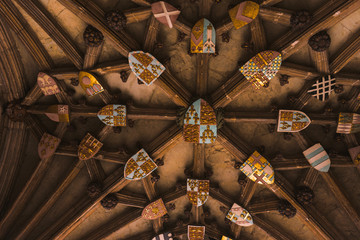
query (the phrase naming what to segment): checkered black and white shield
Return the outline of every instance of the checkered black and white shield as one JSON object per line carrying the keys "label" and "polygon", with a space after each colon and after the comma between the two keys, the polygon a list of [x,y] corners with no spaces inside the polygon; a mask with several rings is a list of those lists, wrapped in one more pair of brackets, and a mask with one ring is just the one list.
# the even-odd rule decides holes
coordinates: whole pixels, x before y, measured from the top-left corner
{"label": "checkered black and white shield", "polygon": [[329,75],[327,76],[325,76],[315,82],[312,86],[308,91],[309,95],[310,94],[319,100],[324,101],[326,101],[329,97],[330,93],[334,90],[335,86],[336,80],[333,76]]}

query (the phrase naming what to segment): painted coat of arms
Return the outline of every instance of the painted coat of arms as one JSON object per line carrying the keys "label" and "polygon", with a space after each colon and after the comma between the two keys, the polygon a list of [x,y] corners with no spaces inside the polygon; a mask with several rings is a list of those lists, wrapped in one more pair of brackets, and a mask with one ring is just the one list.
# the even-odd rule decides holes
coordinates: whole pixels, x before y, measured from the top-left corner
{"label": "painted coat of arms", "polygon": [[52,105],[48,107],[45,113],[46,116],[51,120],[57,122],[69,122],[69,109],[68,105]]}
{"label": "painted coat of arms", "polygon": [[304,113],[300,111],[290,110],[280,110],[279,112],[278,125],[277,131],[280,132],[298,132],[305,129],[306,128],[310,125],[311,121],[309,117]]}
{"label": "painted coat of arms", "polygon": [[228,219],[232,222],[240,226],[244,226],[244,227],[253,225],[253,221],[252,217],[248,211],[237,204],[235,202],[229,211],[226,217]]}
{"label": "painted coat of arms", "polygon": [[358,165],[360,162],[360,146],[358,146],[348,149],[349,155],[350,153],[351,158],[355,165]]}
{"label": "painted coat of arms", "polygon": [[355,113],[340,113],[339,115],[339,119],[338,123],[337,130],[336,132],[342,134],[348,134],[360,132],[360,115]]}
{"label": "painted coat of arms", "polygon": [[142,212],[142,216],[144,219],[153,220],[161,217],[168,213],[164,203],[162,199],[159,199],[151,203],[144,208]]}
{"label": "painted coat of arms", "polygon": [[275,76],[280,68],[282,62],[282,58],[280,53],[275,51],[264,51],[259,53],[251,59],[240,68],[240,72],[244,75],[247,80],[253,85],[255,89],[259,89],[264,86],[268,84],[271,79]]}
{"label": "painted coat of arms", "polygon": [[222,236],[221,240],[233,240],[231,238],[224,236]]}
{"label": "painted coat of arms", "polygon": [[129,65],[131,69],[138,79],[145,83],[148,86],[152,84],[163,72],[165,68],[155,57],[148,53],[144,53],[143,51],[132,51],[134,52],[130,52],[128,57]]}
{"label": "painted coat of arms", "polygon": [[168,232],[161,234],[151,239],[154,240],[173,240],[173,234],[169,232]]}
{"label": "painted coat of arms", "polygon": [[80,160],[87,160],[95,156],[99,151],[103,145],[101,142],[91,135],[92,134],[87,133],[87,134],[82,140],[79,146],[78,151],[78,156]]}
{"label": "painted coat of arms", "polygon": [[188,225],[188,239],[191,240],[204,240],[205,232],[205,226],[200,226]]}
{"label": "painted coat of arms", "polygon": [[207,180],[187,179],[187,194],[190,201],[193,205],[198,207],[202,205],[207,201],[209,194],[209,180],[208,180]]}
{"label": "painted coat of arms", "polygon": [[313,167],[317,170],[323,172],[328,172],[330,168],[330,159],[327,153],[321,145],[322,144],[318,143],[303,152],[303,153],[305,157],[311,165]]}
{"label": "painted coat of arms", "polygon": [[128,160],[125,166],[124,173],[125,178],[129,180],[139,180],[144,178],[150,174],[152,172],[158,167],[155,163],[149,156],[144,149],[141,149],[134,155]]}
{"label": "painted coat of arms", "polygon": [[260,184],[273,184],[274,182],[274,171],[272,167],[268,161],[261,155],[256,151],[241,165],[240,169],[245,175],[253,181]]}
{"label": "painted coat of arms", "polygon": [[124,105],[107,105],[100,110],[97,115],[100,120],[105,124],[111,126],[122,126],[120,127],[126,126],[126,106]]}
{"label": "painted coat of arms", "polygon": [[152,14],[153,12],[155,18],[161,23],[168,26],[169,28],[173,28],[173,25],[176,21],[180,13],[180,11],[168,3],[167,3],[163,1],[159,1],[152,4],[151,3]]}
{"label": "painted coat of arms", "polygon": [[49,95],[53,95],[61,92],[55,80],[51,77],[45,73],[41,72],[38,73],[37,81],[38,85],[45,96]]}
{"label": "painted coat of arms", "polygon": [[193,143],[205,143],[207,144],[215,142],[217,135],[217,127],[216,116],[215,112],[211,106],[203,99],[199,99],[190,106],[185,114],[184,123],[184,127],[183,132],[185,141]]}
{"label": "painted coat of arms", "polygon": [[191,53],[215,53],[216,38],[216,34],[214,26],[212,25],[210,21],[204,18],[203,18],[196,23],[192,29],[191,34],[191,40],[190,49]]}
{"label": "painted coat of arms", "polygon": [[47,133],[44,133],[38,145],[38,152],[40,159],[46,159],[51,157],[55,152],[61,141],[62,140],[58,138]]}
{"label": "painted coat of arms", "polygon": [[259,6],[257,3],[250,1],[246,1],[237,5],[233,8],[229,10],[229,15],[232,21],[235,28],[236,29],[238,29],[246,25],[251,22],[255,19],[259,12]]}
{"label": "painted coat of arms", "polygon": [[93,96],[104,91],[103,87],[101,85],[98,81],[93,75],[89,73],[84,71],[80,71],[79,76],[79,83],[88,96]]}
{"label": "painted coat of arms", "polygon": [[328,76],[324,76],[320,79],[316,80],[316,81],[308,91],[309,94],[321,101],[325,101],[329,98],[330,94],[335,88],[336,80],[333,76],[329,75]]}

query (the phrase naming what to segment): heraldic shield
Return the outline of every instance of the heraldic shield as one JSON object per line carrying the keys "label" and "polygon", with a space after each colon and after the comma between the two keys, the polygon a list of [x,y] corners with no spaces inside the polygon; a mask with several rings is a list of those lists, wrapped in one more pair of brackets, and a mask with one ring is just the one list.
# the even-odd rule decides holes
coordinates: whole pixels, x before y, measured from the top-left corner
{"label": "heraldic shield", "polygon": [[125,166],[124,173],[125,178],[129,180],[139,180],[144,178],[150,174],[152,172],[158,167],[155,163],[149,156],[144,149],[142,149],[139,151],[128,160]]}
{"label": "heraldic shield", "polygon": [[221,240],[233,240],[231,238],[224,236],[222,236]]}
{"label": "heraldic shield", "polygon": [[55,80],[51,77],[45,73],[39,71],[37,79],[37,83],[41,90],[45,96],[49,95],[53,95],[61,92]]}
{"label": "heraldic shield", "polygon": [[173,239],[173,234],[169,232],[168,232],[161,234],[151,239],[154,240],[173,240],[174,238]]}
{"label": "heraldic shield", "polygon": [[191,240],[204,240],[205,232],[205,226],[200,226],[188,225],[188,239]]}
{"label": "heraldic shield", "polygon": [[115,127],[118,126],[122,126],[120,127],[126,126],[126,106],[124,105],[107,105],[100,110],[97,115],[98,117],[104,124]]}
{"label": "heraldic shield", "polygon": [[209,180],[201,180],[191,179],[187,179],[187,194],[190,201],[193,205],[198,207],[202,205],[207,201],[209,194]]}
{"label": "heraldic shield", "polygon": [[78,156],[80,160],[87,160],[95,156],[99,151],[103,145],[101,142],[91,135],[92,134],[87,133],[87,134],[82,140],[79,146],[78,151]]}
{"label": "heraldic shield", "polygon": [[214,26],[212,25],[210,21],[204,18],[203,18],[196,23],[192,29],[191,34],[191,40],[190,49],[191,53],[215,53],[216,38],[216,34]]}
{"label": "heraldic shield", "polygon": [[240,68],[240,71],[245,77],[254,87],[255,89],[259,89],[267,85],[271,79],[275,76],[280,68],[282,62],[282,58],[280,53],[275,51],[264,51],[259,53],[251,59]]}
{"label": "heraldic shield", "polygon": [[318,143],[303,152],[303,153],[305,157],[311,165],[313,167],[317,170],[323,172],[328,172],[330,168],[330,159],[328,155],[320,143]]}
{"label": "heraldic shield", "polygon": [[308,93],[317,99],[321,101],[326,101],[329,97],[331,93],[335,88],[336,80],[333,76],[329,75],[328,76],[324,76],[320,79],[316,80],[316,81],[308,91]]}
{"label": "heraldic shield", "polygon": [[342,134],[348,134],[360,132],[360,115],[355,113],[340,113],[339,115],[339,119],[338,123],[337,130],[336,132]]}
{"label": "heraldic shield", "polygon": [[277,131],[280,132],[298,132],[303,130],[309,126],[311,122],[310,118],[304,113],[300,111],[288,110],[280,110],[279,112],[278,125]]}
{"label": "heraldic shield", "polygon": [[260,184],[273,184],[274,182],[274,171],[272,167],[268,161],[261,155],[256,151],[241,165],[240,169],[245,175],[253,181]]}
{"label": "heraldic shield", "polygon": [[237,5],[233,8],[229,10],[229,15],[232,21],[235,28],[236,29],[238,29],[246,25],[251,22],[255,19],[259,12],[259,6],[257,3],[250,1],[246,1]]}
{"label": "heraldic shield", "polygon": [[354,164],[357,165],[360,163],[360,146],[358,146],[348,149],[348,151]]}
{"label": "heraldic shield", "polygon": [[161,217],[168,213],[164,203],[162,199],[159,199],[151,203],[144,208],[142,212],[142,218],[150,220],[153,220]]}
{"label": "heraldic shield", "polygon": [[163,1],[159,1],[152,4],[151,5],[152,12],[155,18],[161,23],[168,26],[169,28],[173,28],[173,25],[176,21],[180,13],[180,11],[168,3],[167,3]]}
{"label": "heraldic shield", "polygon": [[45,113],[46,116],[51,120],[57,122],[69,122],[69,109],[68,105],[52,105],[48,107]]}
{"label": "heraldic shield", "polygon": [[38,145],[38,152],[40,159],[46,159],[51,157],[55,152],[61,141],[62,140],[58,138],[47,133],[44,133]]}
{"label": "heraldic shield", "polygon": [[98,81],[93,75],[89,73],[84,71],[80,71],[79,76],[79,83],[88,96],[93,96],[104,91],[103,87],[101,85]]}
{"label": "heraldic shield", "polygon": [[155,57],[148,53],[144,53],[143,51],[132,51],[134,52],[130,52],[128,57],[129,65],[131,69],[138,79],[145,83],[148,86],[152,84],[163,72],[165,68]]}
{"label": "heraldic shield", "polygon": [[184,127],[183,132],[184,138],[186,142],[197,143],[203,143],[207,144],[214,143],[216,139],[217,135],[217,127],[216,116],[215,112],[211,106],[203,99],[199,99],[192,104],[188,109],[185,115],[184,122]]}
{"label": "heraldic shield", "polygon": [[225,236],[222,236],[221,240],[231,240],[233,239]]}
{"label": "heraldic shield", "polygon": [[230,210],[229,211],[226,217],[228,219],[234,223],[240,226],[244,226],[244,227],[253,225],[253,220],[249,212],[245,209],[239,206],[238,204],[234,203]]}

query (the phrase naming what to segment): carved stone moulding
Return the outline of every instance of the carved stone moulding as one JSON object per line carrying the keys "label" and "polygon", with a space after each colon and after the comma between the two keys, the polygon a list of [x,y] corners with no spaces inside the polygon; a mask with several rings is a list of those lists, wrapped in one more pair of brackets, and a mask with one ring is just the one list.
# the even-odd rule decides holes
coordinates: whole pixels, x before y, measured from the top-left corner
{"label": "carved stone moulding", "polygon": [[290,23],[292,27],[296,28],[300,28],[303,27],[311,21],[312,17],[310,13],[306,11],[300,11],[293,13],[290,19]]}
{"label": "carved stone moulding", "polygon": [[87,188],[87,192],[90,197],[91,198],[95,198],[101,194],[102,188],[102,184],[101,184],[98,182],[93,182],[89,183],[89,184]]}
{"label": "carved stone moulding", "polygon": [[288,218],[291,218],[295,216],[297,211],[296,208],[291,205],[288,201],[284,200],[283,200],[279,202],[278,210],[280,214]]}
{"label": "carved stone moulding", "polygon": [[330,37],[327,33],[326,31],[320,31],[311,37],[308,42],[309,46],[315,51],[318,52],[322,52],[326,50],[330,47],[331,42],[331,38]]}
{"label": "carved stone moulding", "polygon": [[295,196],[298,201],[302,204],[309,205],[307,204],[311,204],[314,198],[314,193],[311,188],[310,188],[306,186],[302,186],[297,188]]}
{"label": "carved stone moulding", "polygon": [[10,120],[16,122],[20,122],[24,121],[25,117],[27,114],[26,108],[18,103],[12,102],[13,103],[9,103],[6,109],[6,113]]}
{"label": "carved stone moulding", "polygon": [[90,47],[95,47],[100,46],[104,39],[104,37],[102,33],[99,30],[94,27],[90,25],[88,25],[85,30],[83,36],[85,44]]}
{"label": "carved stone moulding", "polygon": [[107,195],[105,198],[104,197],[101,201],[101,204],[105,209],[110,210],[115,208],[118,203],[118,199],[117,199],[116,195],[112,194]]}
{"label": "carved stone moulding", "polygon": [[117,31],[121,31],[122,30],[126,27],[127,19],[125,15],[119,10],[113,10],[106,13],[105,18],[109,27]]}

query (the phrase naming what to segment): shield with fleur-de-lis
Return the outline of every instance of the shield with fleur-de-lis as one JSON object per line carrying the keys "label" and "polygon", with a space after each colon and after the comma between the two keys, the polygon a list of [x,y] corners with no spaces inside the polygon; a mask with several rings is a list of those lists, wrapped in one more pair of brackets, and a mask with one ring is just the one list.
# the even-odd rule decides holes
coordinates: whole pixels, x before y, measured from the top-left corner
{"label": "shield with fleur-de-lis", "polygon": [[202,19],[201,19],[196,23],[192,29],[191,34],[191,40],[190,49],[191,53],[215,53],[216,38],[216,34],[215,29],[211,22],[204,18]]}
{"label": "shield with fleur-de-lis", "polygon": [[124,171],[124,177],[129,180],[139,180],[144,178],[150,174],[152,172],[157,169],[158,166],[156,164],[150,157],[144,149],[141,149],[127,161]]}
{"label": "shield with fleur-de-lis", "polygon": [[164,203],[162,199],[159,199],[151,203],[144,208],[142,212],[142,218],[150,220],[153,220],[161,217],[168,213]]}
{"label": "shield with fleur-de-lis", "polygon": [[98,81],[95,76],[90,73],[84,71],[80,71],[79,76],[79,83],[88,96],[93,96],[100,93],[104,91],[104,89],[100,83]]}
{"label": "shield with fleur-de-lis", "polygon": [[99,111],[97,115],[100,120],[107,125],[112,126],[122,126],[120,127],[126,126],[126,106],[124,105],[117,105],[113,104],[115,105],[108,105],[104,107]]}
{"label": "shield with fleur-de-lis", "polygon": [[360,132],[360,115],[355,113],[340,113],[338,122],[337,131],[335,132],[342,134],[348,134]]}
{"label": "shield with fleur-de-lis", "polygon": [[87,134],[82,140],[79,146],[78,151],[78,156],[80,160],[87,160],[95,156],[99,151],[103,145],[103,144],[89,133],[87,133]]}
{"label": "shield with fleur-de-lis", "polygon": [[244,1],[229,10],[229,15],[233,23],[235,29],[238,29],[248,24],[254,20],[258,14],[259,12],[259,4],[256,3],[251,1]]}
{"label": "shield with fleur-de-lis", "polygon": [[205,226],[200,226],[188,225],[188,239],[191,240],[204,240],[205,232]]}
{"label": "shield with fleur-de-lis", "polygon": [[252,217],[248,211],[237,204],[235,202],[229,211],[226,217],[228,219],[234,223],[240,226],[249,226],[253,225],[253,221]]}
{"label": "shield with fleur-de-lis", "polygon": [[273,184],[274,182],[274,171],[272,167],[268,161],[259,153],[256,151],[241,165],[240,169],[248,178],[257,183],[262,184]]}
{"label": "shield with fleur-de-lis", "polygon": [[69,109],[68,105],[50,105],[45,112],[45,115],[51,120],[57,122],[69,122]]}
{"label": "shield with fleur-de-lis", "polygon": [[209,194],[209,180],[208,180],[207,180],[187,179],[187,194],[190,201],[193,205],[198,207],[202,205],[207,201]]}
{"label": "shield with fleur-de-lis", "polygon": [[44,133],[38,145],[38,152],[40,159],[46,159],[51,157],[55,152],[61,141],[62,140],[58,138],[47,133]]}
{"label": "shield with fleur-de-lis", "polygon": [[143,82],[148,86],[152,84],[163,72],[165,68],[155,57],[148,53],[144,53],[143,51],[134,51],[129,53],[128,59],[130,68],[137,77],[139,79]]}
{"label": "shield with fleur-de-lis", "polygon": [[217,135],[217,127],[216,116],[215,112],[211,106],[203,99],[199,99],[190,106],[185,114],[184,121],[183,135],[186,142],[197,143],[203,143],[207,144],[214,143],[216,139]]}
{"label": "shield with fleur-de-lis", "polygon": [[309,126],[311,122],[310,118],[304,113],[300,111],[290,110],[280,110],[279,113],[278,122],[278,126],[277,131],[280,132],[298,132],[302,130],[303,130]]}
{"label": "shield with fleur-de-lis", "polygon": [[41,90],[45,96],[49,95],[53,95],[61,92],[55,80],[51,77],[45,73],[39,71],[37,79],[37,83]]}
{"label": "shield with fleur-de-lis", "polygon": [[180,13],[180,11],[168,3],[167,3],[163,1],[159,1],[151,4],[152,13],[153,13],[155,18],[161,23],[168,26],[169,28],[173,28],[173,25],[176,21]]}
{"label": "shield with fleur-de-lis", "polygon": [[259,53],[243,65],[240,69],[240,71],[245,77],[253,86],[256,90],[269,84],[270,80],[275,76],[280,68],[282,62],[282,58],[280,53],[275,51],[264,51]]}

